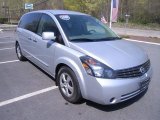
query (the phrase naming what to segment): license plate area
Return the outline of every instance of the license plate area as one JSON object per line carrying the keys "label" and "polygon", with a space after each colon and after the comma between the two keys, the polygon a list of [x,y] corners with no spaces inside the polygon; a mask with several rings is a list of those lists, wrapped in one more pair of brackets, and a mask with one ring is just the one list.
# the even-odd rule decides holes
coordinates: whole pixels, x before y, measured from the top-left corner
{"label": "license plate area", "polygon": [[148,78],[146,79],[141,82],[140,81],[139,87],[140,85],[140,89],[142,89],[147,86],[149,85],[150,79],[151,78]]}

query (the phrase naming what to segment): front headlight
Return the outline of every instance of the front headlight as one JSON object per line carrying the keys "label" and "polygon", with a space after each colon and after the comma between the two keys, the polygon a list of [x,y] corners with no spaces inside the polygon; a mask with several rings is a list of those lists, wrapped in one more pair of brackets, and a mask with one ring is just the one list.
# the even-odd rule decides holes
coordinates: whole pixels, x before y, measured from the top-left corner
{"label": "front headlight", "polygon": [[112,79],[116,78],[116,74],[114,70],[102,63],[98,61],[91,57],[87,56],[83,56],[81,57],[80,58],[80,59],[85,70],[86,70],[87,74],[88,74],[95,77],[104,78]]}

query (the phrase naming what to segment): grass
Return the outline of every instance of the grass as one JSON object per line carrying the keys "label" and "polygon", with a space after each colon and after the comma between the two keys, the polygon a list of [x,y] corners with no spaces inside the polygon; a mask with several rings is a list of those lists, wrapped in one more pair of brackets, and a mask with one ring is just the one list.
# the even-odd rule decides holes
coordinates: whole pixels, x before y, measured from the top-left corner
{"label": "grass", "polygon": [[128,29],[129,28],[140,29],[151,30],[155,30],[160,31],[160,24],[156,23],[149,23],[145,24],[133,23],[129,23],[126,25],[126,24],[122,22],[119,22],[111,24],[114,26],[112,27],[125,27],[125,24]]}

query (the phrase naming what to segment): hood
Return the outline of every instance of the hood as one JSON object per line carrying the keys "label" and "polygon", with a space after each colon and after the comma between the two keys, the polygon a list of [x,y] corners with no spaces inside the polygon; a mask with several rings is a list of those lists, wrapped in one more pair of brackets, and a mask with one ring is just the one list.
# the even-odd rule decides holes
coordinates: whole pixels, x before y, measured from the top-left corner
{"label": "hood", "polygon": [[97,60],[105,64],[115,70],[128,68],[137,66],[142,64],[148,60],[148,57],[145,51],[139,47],[127,41],[123,40],[112,40],[114,41],[109,41],[91,42],[70,42],[70,46],[71,48],[96,59]]}

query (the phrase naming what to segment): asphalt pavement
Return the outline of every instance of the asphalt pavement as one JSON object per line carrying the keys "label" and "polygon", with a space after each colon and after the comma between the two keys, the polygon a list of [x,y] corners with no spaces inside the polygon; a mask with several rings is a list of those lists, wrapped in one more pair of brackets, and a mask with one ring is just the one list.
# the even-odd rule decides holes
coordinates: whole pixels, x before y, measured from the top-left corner
{"label": "asphalt pavement", "polygon": [[160,120],[160,98],[159,94],[160,78],[160,63],[159,65],[160,55],[159,53],[160,49],[160,45],[141,42],[135,42],[131,41],[132,43],[137,45],[141,47],[148,53],[151,63],[153,70],[153,76],[148,90],[143,94],[123,103],[108,106],[104,106],[85,100],[79,104],[72,104],[65,101],[62,97],[59,91],[55,85],[54,79],[48,75],[29,61],[23,62],[18,61],[15,52],[14,44],[15,36],[13,31],[5,31],[0,33],[0,94],[0,120]]}

